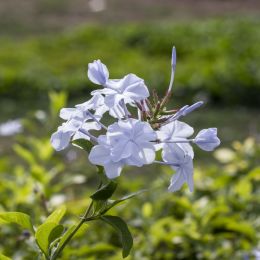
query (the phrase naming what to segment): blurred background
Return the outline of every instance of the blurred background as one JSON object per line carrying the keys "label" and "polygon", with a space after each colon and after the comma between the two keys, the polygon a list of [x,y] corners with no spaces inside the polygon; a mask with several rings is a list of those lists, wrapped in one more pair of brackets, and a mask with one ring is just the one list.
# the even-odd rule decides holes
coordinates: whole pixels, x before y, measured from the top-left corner
{"label": "blurred background", "polygon": [[[73,0],[0,0],[0,193],[0,211],[20,211],[30,214],[36,226],[57,206],[65,203],[70,211],[64,223],[75,221],[89,203],[89,196],[98,182],[94,167],[90,166],[85,153],[72,147],[61,153],[54,152],[49,143],[50,136],[61,122],[58,117],[60,108],[73,106],[88,99],[90,93],[95,87],[87,78],[87,65],[95,59],[100,59],[108,66],[111,78],[120,78],[131,72],[144,79],[150,90],[155,89],[162,97],[169,83],[171,51],[173,44],[177,50],[177,65],[174,89],[171,104],[173,109],[200,100],[205,101],[206,105],[183,120],[190,124],[198,131],[203,128],[217,127],[222,143],[219,149],[209,155],[196,149],[195,168],[195,192],[190,194],[186,186],[179,192],[172,194],[166,192],[172,172],[168,167],[148,166],[144,168],[127,168],[119,180],[120,186],[117,196],[150,187],[150,191],[120,206],[115,213],[127,220],[134,235],[134,249],[128,259],[232,259],[255,259],[260,253],[259,234],[260,228],[259,184],[260,178],[260,116],[260,2],[256,0],[161,0]],[[114,232],[96,224],[80,234],[64,253],[63,259],[121,259],[120,241]],[[32,237],[15,226],[0,225],[0,253],[15,259],[36,259],[37,251]]]}

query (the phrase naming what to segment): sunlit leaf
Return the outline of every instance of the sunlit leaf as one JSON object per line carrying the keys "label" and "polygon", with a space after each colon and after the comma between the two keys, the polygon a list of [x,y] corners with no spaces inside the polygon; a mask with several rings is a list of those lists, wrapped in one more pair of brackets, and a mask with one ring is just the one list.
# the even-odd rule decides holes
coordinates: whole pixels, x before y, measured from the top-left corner
{"label": "sunlit leaf", "polygon": [[34,232],[33,226],[31,222],[30,216],[24,213],[18,212],[1,212],[0,215],[0,224],[10,223],[14,223],[20,226],[24,229],[27,229],[33,232]]}
{"label": "sunlit leaf", "polygon": [[246,199],[250,198],[252,191],[252,185],[249,179],[243,178],[245,179],[240,180],[234,187],[234,189],[235,193],[239,195],[245,199]]}
{"label": "sunlit leaf", "polygon": [[58,208],[49,216],[48,217],[45,222],[45,223],[48,222],[53,222],[57,224],[60,222],[64,215],[65,215],[66,211],[67,210],[65,205],[63,205]]}
{"label": "sunlit leaf", "polygon": [[12,259],[2,254],[0,254],[0,260],[12,260]]}
{"label": "sunlit leaf", "polygon": [[52,91],[50,92],[49,93],[50,105],[50,109],[52,117],[55,118],[59,112],[61,108],[62,108],[66,105],[67,101],[67,93],[63,92],[65,91],[57,92]]}
{"label": "sunlit leaf", "polygon": [[248,173],[248,178],[249,178],[256,181],[260,181],[260,167],[257,167],[255,168]]}

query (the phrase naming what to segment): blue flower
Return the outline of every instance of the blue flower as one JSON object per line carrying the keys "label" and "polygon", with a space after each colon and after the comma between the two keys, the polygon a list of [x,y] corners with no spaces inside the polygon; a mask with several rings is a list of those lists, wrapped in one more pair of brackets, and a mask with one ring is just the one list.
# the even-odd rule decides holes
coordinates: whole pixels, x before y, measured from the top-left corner
{"label": "blue flower", "polygon": [[204,129],[199,132],[193,141],[196,144],[202,149],[206,151],[211,151],[215,149],[220,144],[220,140],[217,136],[217,128],[207,128],[209,129]]}

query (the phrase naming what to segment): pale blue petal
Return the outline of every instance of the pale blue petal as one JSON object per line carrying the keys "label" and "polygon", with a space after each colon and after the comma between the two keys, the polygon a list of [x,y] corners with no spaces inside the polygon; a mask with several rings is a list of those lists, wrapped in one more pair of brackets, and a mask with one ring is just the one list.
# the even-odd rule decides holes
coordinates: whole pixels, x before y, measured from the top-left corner
{"label": "pale blue petal", "polygon": [[88,78],[94,83],[100,85],[105,85],[109,77],[109,73],[107,68],[100,60],[96,60],[92,63],[89,63],[88,68]]}
{"label": "pale blue petal", "polygon": [[70,132],[64,132],[60,130],[59,130],[52,134],[51,139],[51,143],[53,147],[56,151],[60,151],[64,149],[69,145],[72,133]]}
{"label": "pale blue petal", "polygon": [[103,145],[95,145],[91,150],[89,156],[89,161],[93,164],[97,165],[101,165],[103,166],[111,161],[110,156],[110,149]]}
{"label": "pale blue petal", "polygon": [[123,166],[122,163],[118,163],[110,162],[112,163],[108,163],[104,165],[105,172],[106,176],[110,179],[113,179],[120,176]]}

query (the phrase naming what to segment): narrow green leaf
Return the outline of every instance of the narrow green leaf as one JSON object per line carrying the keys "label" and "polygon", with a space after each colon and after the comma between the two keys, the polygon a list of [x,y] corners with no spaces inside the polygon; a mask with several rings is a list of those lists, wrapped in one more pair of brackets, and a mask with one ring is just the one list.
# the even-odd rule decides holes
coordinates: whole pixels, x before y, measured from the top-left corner
{"label": "narrow green leaf", "polygon": [[12,259],[4,255],[0,254],[0,260],[10,260]]}
{"label": "narrow green leaf", "polygon": [[45,222],[45,223],[48,222],[53,222],[57,224],[59,224],[59,223],[63,217],[65,215],[66,211],[67,210],[65,205],[63,205],[61,206],[54,211],[51,215],[49,215]]}
{"label": "narrow green leaf", "polygon": [[0,215],[0,226],[1,224],[10,223],[14,223],[20,226],[25,229],[27,229],[33,232],[34,233],[33,225],[32,225],[31,221],[30,216],[24,213],[18,212],[1,212]]}
{"label": "narrow green leaf", "polygon": [[74,140],[72,143],[73,145],[78,147],[84,150],[89,153],[90,153],[91,148],[92,150],[93,145],[90,141],[83,139],[76,139],[78,140]]}
{"label": "narrow green leaf", "polygon": [[41,225],[38,228],[35,235],[36,241],[39,247],[46,257],[49,255],[49,245],[62,234],[63,230],[63,226],[58,224],[54,222],[46,222]]}
{"label": "narrow green leaf", "polygon": [[122,244],[122,254],[123,258],[127,257],[128,256],[133,245],[133,239],[131,234],[126,223],[119,217],[115,216],[105,215],[107,216],[102,216],[101,219],[105,222],[111,225],[120,235],[121,240]]}
{"label": "narrow green leaf", "polygon": [[116,200],[111,200],[107,201],[109,202],[105,210],[101,212],[103,213],[107,212],[109,210],[119,204],[136,196],[148,190],[141,190],[139,191],[125,196],[120,199]]}
{"label": "narrow green leaf", "polygon": [[112,196],[116,189],[117,185],[117,183],[113,181],[111,181],[109,182],[103,186],[99,189],[92,195],[90,197],[94,200],[106,200],[110,198]]}
{"label": "narrow green leaf", "polygon": [[18,155],[23,159],[30,165],[36,164],[35,163],[35,159],[33,153],[30,153],[32,152],[28,150],[21,146],[22,145],[15,144],[13,148],[17,155]]}

